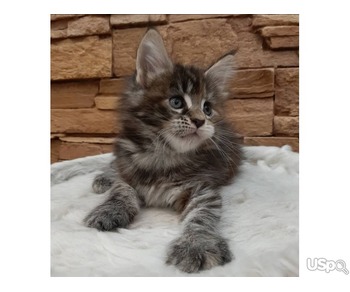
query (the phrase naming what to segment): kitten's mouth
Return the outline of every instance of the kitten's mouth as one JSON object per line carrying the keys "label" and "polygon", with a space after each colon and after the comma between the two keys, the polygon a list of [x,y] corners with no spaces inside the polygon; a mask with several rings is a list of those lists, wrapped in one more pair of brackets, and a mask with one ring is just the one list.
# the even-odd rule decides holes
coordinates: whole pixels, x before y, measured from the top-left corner
{"label": "kitten's mouth", "polygon": [[200,137],[197,130],[195,130],[193,131],[188,133],[182,134],[179,135],[179,137],[183,139],[188,138],[198,138]]}
{"label": "kitten's mouth", "polygon": [[186,142],[190,142],[190,143],[194,142],[195,143],[199,143],[203,142],[206,138],[197,131],[193,133],[189,133],[185,135],[177,136],[179,137],[181,141]]}
{"label": "kitten's mouth", "polygon": [[200,138],[198,134],[194,133],[190,134],[189,134],[185,136],[179,136],[180,140],[184,142],[192,142],[200,140]]}
{"label": "kitten's mouth", "polygon": [[170,144],[176,151],[180,153],[184,153],[189,151],[195,149],[201,145],[208,137],[206,136],[207,132],[199,129],[186,129],[188,130],[183,132],[181,131],[174,133],[167,138]]}

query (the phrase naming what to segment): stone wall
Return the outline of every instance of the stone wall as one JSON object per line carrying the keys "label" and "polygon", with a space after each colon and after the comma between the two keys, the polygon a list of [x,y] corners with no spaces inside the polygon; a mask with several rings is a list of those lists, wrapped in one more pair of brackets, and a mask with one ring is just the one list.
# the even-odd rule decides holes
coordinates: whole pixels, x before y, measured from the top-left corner
{"label": "stone wall", "polygon": [[296,152],[299,147],[299,101],[299,53],[298,49],[299,21],[298,15],[51,15],[51,158],[52,162],[109,152],[112,148],[113,139],[118,132],[114,111],[123,88],[123,78],[133,73],[137,47],[148,26],[155,26],[162,35],[169,53],[175,61],[197,65],[204,67],[228,51],[237,49],[235,65],[237,71],[231,85],[232,97],[227,103],[229,117],[242,137],[242,142],[247,145],[291,145]]}

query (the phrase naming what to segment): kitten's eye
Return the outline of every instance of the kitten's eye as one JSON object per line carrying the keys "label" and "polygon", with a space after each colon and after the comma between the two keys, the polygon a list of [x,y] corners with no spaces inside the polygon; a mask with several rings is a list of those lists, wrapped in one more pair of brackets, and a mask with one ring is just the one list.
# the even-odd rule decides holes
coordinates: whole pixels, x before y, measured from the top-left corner
{"label": "kitten's eye", "polygon": [[171,97],[169,100],[170,105],[175,109],[179,109],[184,107],[184,101],[182,97],[180,96],[173,96],[175,97]]}
{"label": "kitten's eye", "polygon": [[205,102],[203,106],[203,110],[204,114],[208,116],[209,118],[212,114],[212,110],[211,106],[209,102]]}

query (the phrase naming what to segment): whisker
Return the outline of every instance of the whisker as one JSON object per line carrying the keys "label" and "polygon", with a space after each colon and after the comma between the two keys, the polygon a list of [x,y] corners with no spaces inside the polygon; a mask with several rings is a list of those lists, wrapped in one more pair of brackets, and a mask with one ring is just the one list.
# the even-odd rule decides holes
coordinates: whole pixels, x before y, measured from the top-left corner
{"label": "whisker", "polygon": [[226,151],[223,151],[221,147],[211,138],[209,138],[210,142],[211,140],[212,142],[216,147],[219,153],[223,159],[223,160],[227,162],[227,163],[230,167],[232,171],[234,170],[232,166],[231,162],[237,167],[236,163],[224,152]]}

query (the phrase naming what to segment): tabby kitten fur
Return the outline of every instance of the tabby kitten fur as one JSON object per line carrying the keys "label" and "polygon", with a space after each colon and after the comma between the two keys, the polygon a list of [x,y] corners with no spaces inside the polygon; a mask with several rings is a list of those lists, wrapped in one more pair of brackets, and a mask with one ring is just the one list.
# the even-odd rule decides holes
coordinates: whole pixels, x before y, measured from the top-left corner
{"label": "tabby kitten fur", "polygon": [[227,86],[233,71],[232,67],[233,55],[228,53],[206,70],[194,67],[175,64],[169,58],[160,35],[155,29],[148,29],[137,50],[136,72],[129,81],[118,110],[119,121],[121,129],[115,144],[114,154],[117,158],[105,172],[95,178],[92,188],[98,193],[102,193],[110,189],[107,200],[93,210],[84,220],[86,225],[104,231],[126,228],[138,213],[141,206],[169,207],[181,212],[182,230],[181,236],[173,241],[168,250],[166,263],[175,265],[181,270],[190,273],[231,262],[232,256],[227,243],[220,233],[218,226],[220,220],[222,203],[220,188],[232,181],[238,170],[241,158],[241,152],[237,137],[224,117],[224,102],[228,96]]}

